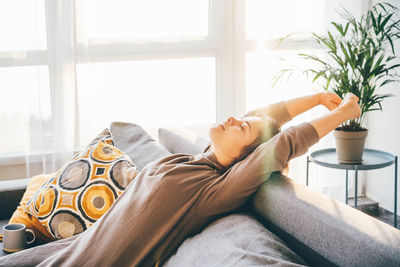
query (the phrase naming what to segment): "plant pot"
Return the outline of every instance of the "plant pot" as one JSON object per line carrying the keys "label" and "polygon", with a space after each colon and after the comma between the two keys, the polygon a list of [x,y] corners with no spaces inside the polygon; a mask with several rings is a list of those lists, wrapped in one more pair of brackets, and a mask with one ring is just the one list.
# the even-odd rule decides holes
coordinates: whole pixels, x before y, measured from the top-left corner
{"label": "plant pot", "polygon": [[362,131],[358,131],[354,132],[344,131],[339,128],[334,130],[334,134],[336,143],[336,150],[337,158],[340,163],[362,163],[362,156],[365,144],[365,141],[368,134],[367,128]]}

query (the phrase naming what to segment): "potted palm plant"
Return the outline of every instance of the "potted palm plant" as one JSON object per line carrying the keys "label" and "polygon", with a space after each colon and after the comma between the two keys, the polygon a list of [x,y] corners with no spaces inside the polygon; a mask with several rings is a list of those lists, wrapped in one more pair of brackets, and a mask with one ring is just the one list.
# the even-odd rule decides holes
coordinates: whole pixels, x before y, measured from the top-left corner
{"label": "potted palm plant", "polygon": [[[362,154],[368,130],[362,126],[367,113],[376,110],[382,110],[382,101],[392,95],[379,93],[381,89],[386,85],[393,82],[398,82],[400,77],[395,71],[400,65],[395,63],[395,54],[394,41],[400,38],[400,22],[397,8],[389,3],[377,3],[367,13],[357,20],[345,9],[341,16],[345,19],[343,24],[331,22],[334,31],[327,31],[327,35],[323,36],[313,33],[313,36],[324,52],[326,59],[322,59],[310,54],[299,54],[303,59],[315,62],[318,67],[303,70],[307,75],[311,74],[314,82],[318,80],[323,80],[323,89],[335,93],[343,98],[348,91],[354,94],[359,98],[361,116],[357,119],[352,119],[346,122],[334,131],[338,160],[344,163],[358,163],[362,161]],[[296,68],[284,69],[276,75],[274,84],[287,73],[297,70]]]}

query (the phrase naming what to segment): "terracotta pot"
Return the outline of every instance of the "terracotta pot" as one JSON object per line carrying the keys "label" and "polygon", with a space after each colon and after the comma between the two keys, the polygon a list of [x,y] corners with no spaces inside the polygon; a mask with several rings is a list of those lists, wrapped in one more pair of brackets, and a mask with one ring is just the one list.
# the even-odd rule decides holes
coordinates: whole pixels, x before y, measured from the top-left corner
{"label": "terracotta pot", "polygon": [[365,144],[365,141],[368,134],[368,130],[353,132],[343,131],[339,128],[334,130],[334,134],[336,143],[336,150],[337,158],[340,163],[362,163],[362,156]]}

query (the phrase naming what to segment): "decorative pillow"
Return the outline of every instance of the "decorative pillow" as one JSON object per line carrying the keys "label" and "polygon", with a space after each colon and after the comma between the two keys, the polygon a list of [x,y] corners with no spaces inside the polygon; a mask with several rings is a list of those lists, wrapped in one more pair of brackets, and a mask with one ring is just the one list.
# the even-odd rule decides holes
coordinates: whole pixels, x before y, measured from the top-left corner
{"label": "decorative pillow", "polygon": [[55,175],[55,173],[51,174],[43,174],[32,177],[29,182],[26,190],[17,208],[10,219],[8,223],[20,223],[25,224],[27,228],[32,230],[35,234],[36,237],[34,242],[30,246],[34,246],[50,242],[55,240],[54,238],[35,217],[25,211],[25,208],[27,203],[42,185],[46,183],[49,179]]}
{"label": "decorative pillow", "polygon": [[114,146],[111,136],[107,128],[81,152],[75,155],[72,160],[66,162],[62,168],[36,192],[36,194],[27,202],[25,211],[38,219],[40,222],[55,239],[63,239],[80,233],[84,231],[92,225],[103,215],[107,212],[113,203],[122,193],[137,175],[138,171],[130,158]]}

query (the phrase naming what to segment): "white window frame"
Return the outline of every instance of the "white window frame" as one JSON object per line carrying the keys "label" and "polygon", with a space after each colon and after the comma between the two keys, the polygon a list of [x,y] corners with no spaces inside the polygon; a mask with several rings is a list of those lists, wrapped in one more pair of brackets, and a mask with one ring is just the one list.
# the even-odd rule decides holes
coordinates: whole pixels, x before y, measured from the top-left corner
{"label": "white window frame", "polygon": [[[237,26],[243,22],[244,16],[239,19],[234,18],[236,12],[240,14],[243,12],[236,5],[242,1],[218,0],[209,0],[209,35],[202,40],[191,40],[175,43],[165,43],[158,41],[143,43],[132,40],[122,40],[118,43],[106,44],[102,42],[92,42],[86,46],[76,44],[74,49],[70,45],[75,43],[76,36],[62,34],[58,34],[53,22],[57,19],[64,19],[65,32],[76,31],[76,20],[70,21],[70,17],[61,18],[57,16],[57,10],[61,9],[65,12],[73,12],[75,18],[77,0],[66,1],[62,0],[45,0],[47,41],[47,50],[13,51],[0,52],[0,67],[47,65],[49,69],[50,89],[53,102],[51,109],[53,120],[61,120],[56,117],[71,113],[66,110],[70,108],[70,103],[66,102],[57,90],[55,85],[62,83],[62,61],[55,62],[49,55],[57,53],[57,49],[73,50],[75,65],[81,63],[165,59],[211,57],[215,57],[216,67],[216,115],[215,120],[219,122],[225,120],[227,116],[244,112],[245,94],[244,86],[237,82],[244,81],[244,75],[242,67],[238,68],[238,59],[236,55],[237,49],[234,43],[237,38]],[[19,155],[13,154],[8,156],[3,154],[0,160],[0,165],[20,164],[25,159],[26,155]],[[54,134],[60,134],[63,129],[74,128],[75,145],[79,144],[79,121],[75,119],[75,125],[63,125],[62,129],[55,130]],[[79,118],[79,107],[76,96],[73,110],[74,117]],[[34,157],[34,161],[40,161],[42,157]],[[47,142],[51,143],[52,137],[47,137]],[[69,93],[76,95],[77,91]]]}

